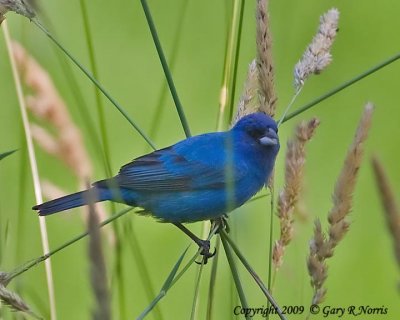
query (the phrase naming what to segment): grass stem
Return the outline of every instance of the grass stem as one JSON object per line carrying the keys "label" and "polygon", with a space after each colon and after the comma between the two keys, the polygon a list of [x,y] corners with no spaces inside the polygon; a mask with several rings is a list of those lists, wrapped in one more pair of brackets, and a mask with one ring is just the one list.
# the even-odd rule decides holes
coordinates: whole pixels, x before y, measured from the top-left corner
{"label": "grass stem", "polygon": [[236,245],[230,238],[226,232],[225,230],[220,230],[220,233],[222,241],[226,240],[244,266],[248,271],[262,291],[267,298],[268,300],[275,309],[279,316],[281,320],[285,320],[286,319],[282,312],[281,308],[278,305],[275,300],[272,296],[269,291],[260,278],[255,272],[254,270],[247,261],[240,251]]}
{"label": "grass stem", "polygon": [[221,240],[219,235],[217,235],[215,244],[216,254],[212,261],[212,265],[210,278],[208,294],[207,310],[206,317],[207,320],[211,320],[212,318],[212,314],[214,303],[216,279],[217,270],[218,268],[219,252]]}
{"label": "grass stem", "polygon": [[[179,55],[179,49],[182,37],[182,34],[185,29],[184,28],[185,17],[186,17],[189,0],[185,0],[183,4],[180,9],[178,16],[179,17],[175,28],[173,40],[171,42],[174,49],[169,58],[168,65],[170,66],[170,70],[174,69],[177,59]],[[159,125],[162,118],[165,110],[164,106],[167,105],[165,101],[167,96],[168,90],[168,83],[163,82],[159,93],[157,99],[157,106],[155,111],[154,111],[149,132],[150,138],[154,139],[156,135],[159,128]]]}
{"label": "grass stem", "polygon": [[[177,272],[179,267],[182,261],[183,257],[188,249],[187,247],[175,265],[164,284],[159,293],[150,304],[150,305],[146,307],[144,311],[141,313],[137,319],[138,320],[144,319],[144,318],[156,305],[166,294],[169,289],[173,287],[178,280],[186,273],[189,268],[196,260],[200,255],[202,249],[200,247],[197,251],[181,270],[178,274]],[[218,229],[219,225],[215,225],[211,230],[207,240],[209,240],[214,236]]]}
{"label": "grass stem", "polygon": [[354,84],[372,74],[400,59],[400,52],[395,55],[374,66],[351,79],[342,83],[342,84],[334,88],[317,98],[311,101],[303,106],[299,108],[295,111],[287,115],[281,120],[278,121],[283,123],[302,113],[311,108],[317,104],[323,101]]}
{"label": "grass stem", "polygon": [[204,259],[198,268],[196,277],[194,295],[192,305],[191,315],[190,319],[193,320],[195,320],[197,317],[197,308],[199,304],[199,299],[198,299],[200,288],[201,278],[204,268]]}
{"label": "grass stem", "polygon": [[[242,308],[247,310],[249,307],[247,301],[240,279],[236,264],[233,257],[231,249],[228,244],[226,238],[222,236],[221,238],[222,242],[231,271],[239,298],[242,306]],[[251,319],[251,318],[246,312],[245,317],[247,319]]]}
{"label": "grass stem", "polygon": [[[100,93],[94,84],[94,91],[96,102],[98,118],[100,130],[101,138],[103,146],[103,154],[104,160],[106,167],[107,176],[111,178],[112,172],[111,168],[110,149],[107,134],[106,122],[105,118],[103,101],[102,101]],[[88,14],[86,6],[86,0],[80,0],[80,4],[82,15],[87,46],[89,56],[90,66],[93,73],[94,78],[99,79],[98,70],[96,61],[95,57],[95,53],[92,35],[90,27]]]}
{"label": "grass stem", "polygon": [[[218,111],[217,126],[218,130],[224,129],[228,125],[226,121],[231,122],[233,115],[234,102],[236,86],[237,70],[240,48],[240,43],[242,30],[244,10],[244,0],[235,0],[234,3],[231,24],[228,39],[224,65],[224,73],[222,87],[221,91],[222,93],[219,112]],[[226,108],[228,108],[228,119],[225,118]]]}
{"label": "grass stem", "polygon": [[68,56],[75,65],[87,76],[106,97],[117,109],[124,117],[134,128],[144,139],[155,151],[156,149],[154,143],[150,139],[144,132],[133,120],[128,114],[125,110],[105,89],[98,80],[94,78],[94,77],[83,65],[79,63],[65,47],[55,38],[53,36],[36,18],[31,21],[43,32],[44,32],[47,37]]}
{"label": "grass stem", "polygon": [[[33,267],[38,265],[40,263],[47,260],[52,256],[57,253],[61,251],[80,240],[88,236],[89,232],[90,231],[86,231],[66,242],[55,249],[52,250],[45,254],[18,267],[12,271],[7,274],[5,282],[8,283],[13,279],[18,276],[24,273]],[[131,207],[129,207],[115,214],[101,223],[99,224],[99,228],[103,227],[113,221],[119,218],[134,209]]]}
{"label": "grass stem", "polygon": [[[269,238],[268,259],[268,275],[267,284],[268,288],[272,293],[272,288],[271,284],[272,280],[272,261],[274,241],[273,232],[274,228],[273,227],[275,214],[274,216],[275,204],[275,196],[273,183],[272,181],[272,184],[269,188],[271,197],[270,200],[270,219]],[[268,308],[270,302],[268,300]]]}
{"label": "grass stem", "polygon": [[150,30],[161,64],[173,99],[180,119],[182,125],[186,136],[190,138],[191,134],[187,120],[175,86],[171,73],[162,48],[152,16],[148,5],[146,0],[141,0],[141,2]]}
{"label": "grass stem", "polygon": [[[39,176],[35,153],[33,145],[33,141],[30,128],[22,86],[12,49],[10,33],[8,27],[7,21],[3,21],[2,28],[8,53],[16,88],[17,94],[26,140],[32,177],[35,193],[36,203],[41,203],[43,202]],[[50,308],[50,315],[52,320],[57,319],[56,314],[55,293],[52,272],[51,261],[47,260],[45,264],[46,275]],[[43,251],[45,255],[49,252],[49,244],[46,223],[44,217],[38,217],[39,222],[42,246]]]}

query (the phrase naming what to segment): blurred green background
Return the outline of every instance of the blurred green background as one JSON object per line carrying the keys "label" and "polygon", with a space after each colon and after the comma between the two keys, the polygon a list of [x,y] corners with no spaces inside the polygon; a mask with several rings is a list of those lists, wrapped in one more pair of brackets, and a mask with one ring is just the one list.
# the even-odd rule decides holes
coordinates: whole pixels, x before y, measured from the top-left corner
{"label": "blurred green background", "polygon": [[[367,319],[392,319],[400,313],[399,294],[399,268],[394,257],[391,238],[387,230],[370,163],[371,154],[377,154],[384,164],[397,195],[400,189],[399,150],[400,89],[400,62],[396,62],[284,124],[280,129],[281,149],[276,165],[276,185],[278,191],[283,184],[285,144],[299,120],[315,116],[322,120],[314,139],[308,146],[302,202],[308,220],[295,222],[295,238],[286,251],[284,264],[277,276],[274,295],[280,305],[309,305],[312,295],[306,264],[309,241],[312,235],[314,218],[320,217],[326,227],[326,215],[331,206],[331,196],[335,182],[365,103],[370,100],[376,104],[373,121],[355,194],[349,232],[328,262],[327,297],[323,305],[340,306],[361,305],[388,308],[388,316],[371,316]],[[309,80],[294,107],[298,107],[393,55],[399,51],[400,3],[394,0],[377,1],[291,1],[271,1],[270,10],[274,45],[273,50],[276,72],[276,87],[279,99],[278,117],[293,96],[293,67],[316,32],[320,15],[333,6],[340,10],[339,33],[333,47],[333,63],[320,75]],[[154,141],[160,149],[185,137],[169,92],[158,109],[159,97],[166,83],[152,39],[139,1],[109,1],[87,2],[100,80],[114,98],[118,100],[146,133],[150,131],[155,115],[159,116]],[[168,60],[174,59],[172,73],[193,134],[215,130],[218,110],[226,41],[232,10],[232,1],[159,1],[149,0],[149,4]],[[7,271],[41,254],[38,220],[31,208],[35,201],[20,114],[3,37],[0,41],[0,152],[18,148],[19,152],[0,162],[0,269]],[[142,249],[153,287],[157,293],[189,240],[174,227],[130,214],[117,221],[121,229],[131,224],[139,243],[133,243],[129,236],[122,239],[121,258],[125,296],[121,297],[116,288],[114,248],[104,240],[109,278],[112,284],[114,319],[135,318],[149,303],[138,267],[132,254],[131,244]],[[66,78],[53,45],[44,34],[25,18],[9,13],[7,18],[11,32],[49,72],[82,134],[94,167],[94,180],[105,177],[104,163],[78,109],[86,108],[94,121],[98,125],[93,86],[87,78],[73,66],[74,74],[85,99],[85,105],[77,105],[74,92]],[[93,304],[89,275],[86,239],[57,254],[52,258],[56,295],[58,319],[89,319]],[[266,281],[268,269],[269,197],[241,207],[230,215],[237,243],[257,272]],[[64,1],[41,2],[41,20],[82,64],[90,66],[79,1]],[[121,165],[150,150],[144,141],[110,103],[104,99],[108,138],[110,142],[112,171],[116,173]],[[197,265],[190,270],[158,305],[164,319],[188,319],[191,311]],[[39,313],[48,318],[48,299],[44,268],[43,263],[18,278],[11,285]],[[240,96],[249,62],[255,57],[255,1],[247,0],[245,6],[238,72],[236,99]],[[234,319],[232,306],[238,304],[226,258],[221,254],[217,279],[214,319]],[[78,210],[48,218],[47,223],[51,248],[57,247],[86,228]],[[76,177],[61,163],[36,147],[40,176],[71,192],[77,189]],[[266,307],[266,300],[242,267],[240,271],[250,306]],[[198,320],[205,316],[210,269],[211,263],[205,269],[201,287]],[[201,223],[190,225],[191,230],[200,235]],[[4,317],[13,318],[11,313],[3,311]],[[154,313],[147,318],[158,319]],[[305,319],[303,315],[290,319]]]}

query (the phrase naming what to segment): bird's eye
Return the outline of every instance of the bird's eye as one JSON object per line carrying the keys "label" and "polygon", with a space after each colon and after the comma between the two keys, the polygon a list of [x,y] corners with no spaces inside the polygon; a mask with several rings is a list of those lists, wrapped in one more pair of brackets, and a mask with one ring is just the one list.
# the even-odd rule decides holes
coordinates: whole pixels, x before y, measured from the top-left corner
{"label": "bird's eye", "polygon": [[264,135],[264,132],[260,130],[254,129],[250,131],[249,132],[250,136],[257,139]]}

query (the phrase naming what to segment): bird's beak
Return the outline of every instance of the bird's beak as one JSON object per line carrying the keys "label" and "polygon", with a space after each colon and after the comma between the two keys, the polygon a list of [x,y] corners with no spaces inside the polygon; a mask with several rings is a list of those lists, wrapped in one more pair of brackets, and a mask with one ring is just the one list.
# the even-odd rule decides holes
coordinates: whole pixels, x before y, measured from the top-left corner
{"label": "bird's beak", "polygon": [[260,144],[266,146],[270,146],[277,145],[278,143],[278,138],[277,134],[273,129],[269,128],[268,132],[266,132],[266,134],[260,138],[259,137]]}

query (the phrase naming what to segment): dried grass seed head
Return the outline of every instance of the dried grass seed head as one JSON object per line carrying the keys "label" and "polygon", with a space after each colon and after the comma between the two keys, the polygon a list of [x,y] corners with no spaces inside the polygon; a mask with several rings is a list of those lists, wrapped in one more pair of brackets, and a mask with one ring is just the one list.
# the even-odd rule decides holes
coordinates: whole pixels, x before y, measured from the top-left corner
{"label": "dried grass seed head", "polygon": [[312,74],[318,74],[329,65],[332,60],[332,57],[330,51],[338,29],[339,11],[335,8],[331,9],[320,18],[320,24],[316,35],[305,51],[300,61],[296,65],[294,69],[294,84],[296,91],[300,90],[307,78]]}
{"label": "dried grass seed head", "polygon": [[293,211],[298,201],[298,198],[300,194],[303,177],[303,169],[305,162],[305,145],[313,136],[317,127],[320,123],[318,119],[314,118],[309,121],[300,123],[296,128],[294,137],[289,140],[287,146],[285,165],[285,184],[283,189],[280,193],[278,199],[278,208],[277,212],[280,222],[280,236],[279,240],[275,242],[273,250],[273,263],[277,269],[282,263],[285,247],[289,244],[293,237],[294,230],[293,225]]}
{"label": "dried grass seed head", "polygon": [[363,142],[366,140],[369,129],[371,125],[372,115],[374,107],[372,103],[368,103],[365,107],[354,138],[352,143],[348,151],[340,174],[336,183],[332,198],[333,206],[328,216],[328,220],[330,224],[334,224],[344,219],[347,214],[351,211],[353,194],[358,173],[362,161],[363,151]]}
{"label": "dried grass seed head", "polygon": [[32,19],[35,17],[35,13],[32,4],[35,4],[31,1],[25,0],[0,0],[0,23],[4,20],[4,16],[8,11],[12,11],[16,13],[24,16],[30,19]]}
{"label": "dried grass seed head", "polygon": [[287,148],[285,164],[285,184],[284,188],[280,194],[278,201],[278,216],[284,216],[288,211],[293,209],[297,202],[300,192],[303,170],[305,162],[305,145],[313,136],[320,122],[316,117],[307,122],[303,121],[296,128],[295,137],[289,140],[287,144]]}
{"label": "dried grass seed head", "polygon": [[234,118],[231,124],[232,127],[243,117],[250,114],[259,111],[259,104],[257,100],[258,78],[258,72],[256,60],[254,60],[249,64],[247,76],[244,86],[243,91],[238,104],[238,109]]}
{"label": "dried grass seed head", "polygon": [[319,220],[315,221],[314,236],[310,243],[310,253],[307,260],[308,269],[311,279],[311,284],[314,289],[313,304],[318,304],[322,302],[326,294],[326,290],[323,286],[327,275],[327,268],[325,260],[333,256],[335,248],[347,233],[350,223],[345,219],[349,213],[352,205],[352,196],[354,191],[358,170],[361,163],[363,152],[363,143],[367,136],[371,123],[373,108],[372,104],[368,103],[365,108],[363,113],[354,138],[346,156],[341,172],[335,186],[333,197],[333,205],[331,210],[328,215],[329,229],[327,238],[323,232]]}
{"label": "dried grass seed head", "polygon": [[270,22],[267,8],[269,1],[267,0],[257,0],[256,19],[256,34],[257,56],[257,61],[259,85],[259,98],[260,102],[259,111],[263,112],[273,117],[275,113],[277,98],[274,83],[274,68],[272,56],[272,39],[270,27]]}
{"label": "dried grass seed head", "polygon": [[26,313],[32,316],[37,319],[39,319],[39,317],[33,313],[29,306],[25,303],[21,297],[15,293],[7,289],[4,285],[0,284],[0,298],[1,302],[8,306],[15,311],[18,311]]}
{"label": "dried grass seed head", "polygon": [[375,176],[376,183],[378,187],[381,200],[384,210],[385,218],[387,226],[393,240],[394,250],[395,255],[400,268],[400,211],[395,198],[395,193],[390,185],[388,177],[385,171],[384,167],[378,158],[375,155],[372,159],[372,163]]}
{"label": "dried grass seed head", "polygon": [[33,95],[27,97],[27,105],[32,113],[37,117],[44,120],[55,128],[56,137],[43,128],[37,125],[32,125],[32,135],[45,151],[63,160],[74,172],[82,181],[90,177],[92,168],[80,132],[73,122],[69,114],[67,107],[57,91],[50,76],[25,50],[20,44],[13,42],[13,52],[19,69],[24,78],[25,83],[32,89]]}

